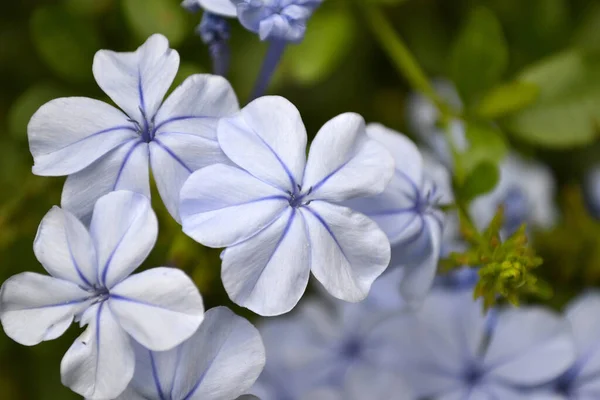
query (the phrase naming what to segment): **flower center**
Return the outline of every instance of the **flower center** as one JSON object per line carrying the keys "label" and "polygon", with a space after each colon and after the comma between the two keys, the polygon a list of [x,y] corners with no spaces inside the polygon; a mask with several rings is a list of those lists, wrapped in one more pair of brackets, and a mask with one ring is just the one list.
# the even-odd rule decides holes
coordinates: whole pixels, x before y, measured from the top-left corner
{"label": "flower center", "polygon": [[109,298],[110,294],[108,289],[104,287],[95,287],[93,293],[92,297],[91,295],[92,300],[92,304],[94,304],[101,303],[105,301]]}
{"label": "flower center", "polygon": [[305,192],[307,193],[302,193],[302,188],[299,184],[296,189],[293,193],[288,191],[289,197],[290,195],[289,202],[290,206],[294,208],[298,208],[302,206],[310,204],[311,200],[306,201],[306,197],[312,192],[312,186]]}
{"label": "flower center", "polygon": [[341,353],[343,357],[352,360],[357,358],[361,355],[363,348],[361,341],[357,338],[351,338],[342,345],[341,349]]}
{"label": "flower center", "polygon": [[469,386],[474,386],[478,384],[481,380],[483,376],[483,371],[479,368],[473,365],[468,367],[465,371],[463,375],[463,378],[465,381]]}
{"label": "flower center", "polygon": [[143,121],[141,124],[139,121],[132,119],[129,120],[135,125],[137,133],[142,139],[144,142],[148,143],[153,140],[155,128],[154,117],[150,118],[146,115],[145,111],[141,106],[139,109],[143,119]]}
{"label": "flower center", "polygon": [[418,213],[423,214],[436,210],[438,206],[440,200],[438,191],[437,187],[434,182],[429,182],[429,187],[425,190],[418,196],[416,200],[415,209]]}

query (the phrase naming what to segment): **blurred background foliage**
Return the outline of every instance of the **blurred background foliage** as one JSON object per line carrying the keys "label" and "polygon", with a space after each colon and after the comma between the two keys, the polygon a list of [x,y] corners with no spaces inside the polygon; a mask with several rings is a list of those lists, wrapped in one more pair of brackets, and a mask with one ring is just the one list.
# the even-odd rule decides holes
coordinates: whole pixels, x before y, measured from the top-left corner
{"label": "blurred background foliage", "polygon": [[[430,77],[452,79],[465,103],[460,115],[467,121],[467,135],[472,145],[462,172],[470,196],[489,189],[468,181],[482,161],[496,163],[510,146],[550,164],[558,180],[562,222],[551,231],[537,233],[535,242],[539,253],[546,261],[539,271],[554,287],[553,303],[558,306],[586,286],[600,284],[600,225],[585,212],[579,183],[583,174],[600,156],[600,0],[365,0],[373,7],[380,7]],[[42,178],[31,175],[32,159],[28,150],[27,122],[36,109],[46,101],[61,96],[86,96],[108,100],[93,81],[91,66],[94,53],[101,48],[131,52],[154,32],[164,33],[181,55],[182,62],[176,84],[192,73],[210,72],[209,54],[194,30],[201,16],[186,13],[176,0],[24,0],[4,3],[0,22],[0,280],[25,270],[42,271],[31,250],[39,221],[51,206],[59,203],[63,178]],[[286,96],[298,106],[312,135],[325,121],[342,112],[353,111],[411,135],[404,112],[411,89],[374,38],[363,13],[354,0],[326,0],[310,21],[305,42],[289,48],[269,91]],[[78,398],[60,384],[59,361],[79,331],[75,326],[63,338],[26,349],[0,334],[0,399],[50,400]],[[145,266],[174,265],[186,270],[198,284],[208,307],[229,303],[219,280],[219,251],[206,249],[184,236],[154,195],[161,226],[159,241]],[[232,52],[231,81],[243,104],[249,94],[267,46],[234,22],[230,41]],[[477,179],[494,181],[494,169],[484,168]]]}

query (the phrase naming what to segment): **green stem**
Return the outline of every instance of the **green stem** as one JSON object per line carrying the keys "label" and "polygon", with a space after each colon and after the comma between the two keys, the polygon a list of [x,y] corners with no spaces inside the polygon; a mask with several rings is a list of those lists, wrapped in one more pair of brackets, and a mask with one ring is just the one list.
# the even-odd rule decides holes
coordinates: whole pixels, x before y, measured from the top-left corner
{"label": "green stem", "polygon": [[373,34],[391,59],[399,73],[408,80],[413,89],[427,96],[438,108],[444,116],[448,116],[452,114],[450,109],[439,97],[429,81],[429,80],[408,48],[381,10],[376,6],[367,4],[364,0],[357,0],[364,12],[364,15]]}

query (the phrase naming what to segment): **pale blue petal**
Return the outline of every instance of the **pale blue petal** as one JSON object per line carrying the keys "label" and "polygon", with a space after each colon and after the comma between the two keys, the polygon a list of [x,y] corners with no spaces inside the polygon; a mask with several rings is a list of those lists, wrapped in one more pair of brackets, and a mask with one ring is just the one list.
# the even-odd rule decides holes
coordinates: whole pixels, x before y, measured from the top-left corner
{"label": "pale blue petal", "polygon": [[265,364],[265,350],[259,333],[255,327],[246,320],[236,315],[226,307],[217,307],[207,311],[205,320],[201,325],[196,334],[182,345],[182,351],[179,365],[180,371],[175,377],[174,390],[172,394],[172,398],[195,400],[203,400],[208,399],[223,400],[233,399],[248,391],[260,374]]}
{"label": "pale blue petal", "polygon": [[138,342],[147,348],[156,351],[163,351],[171,349],[190,337],[197,329],[203,319],[204,309],[202,298],[193,282],[183,271],[172,268],[159,267],[151,269],[131,276],[119,283],[111,289],[108,303],[110,308],[117,318],[122,327]]}
{"label": "pale blue petal", "polygon": [[197,0],[198,2],[205,10],[215,14],[227,17],[234,17],[238,14],[235,6],[231,0]]}
{"label": "pale blue petal", "polygon": [[307,240],[305,224],[299,212],[290,207],[286,212],[270,225],[251,238],[235,246],[228,248],[223,257],[222,272],[222,278],[224,286],[229,296],[236,304],[246,307],[258,314],[265,316],[279,315],[290,311],[297,303],[306,289],[310,272],[310,248]]}
{"label": "pale blue petal", "polygon": [[127,333],[122,329],[106,303],[98,303],[86,311],[82,318],[82,325],[88,324],[87,329],[78,337],[62,359],[61,366],[61,376],[63,385],[90,400],[101,400],[114,398],[124,391],[134,374],[135,356]]}
{"label": "pale blue petal", "polygon": [[289,205],[287,194],[255,178],[246,172],[238,168],[220,164],[204,168],[192,174],[184,186],[181,193],[181,214],[184,232],[198,242],[211,247],[223,247],[238,243],[257,233],[282,213]]}
{"label": "pale blue petal", "polygon": [[149,199],[143,195],[128,191],[116,191],[101,197],[95,205],[90,228],[90,232],[96,248],[98,260],[98,279],[105,287],[110,288],[126,277],[144,261],[154,246],[158,233],[158,224],[156,216],[151,208]]}
{"label": "pale blue petal", "polygon": [[391,370],[378,369],[362,364],[354,364],[349,370],[346,375],[343,400],[363,400],[367,399],[380,400],[413,400],[414,398],[410,386],[405,382],[400,374]]}
{"label": "pale blue petal", "polygon": [[575,350],[569,324],[559,316],[547,310],[537,307],[531,307],[527,309],[508,309],[500,314],[487,351],[484,360],[485,367],[489,371],[489,376],[518,385],[536,385],[546,383],[557,377],[569,368],[575,360]]}
{"label": "pale blue petal", "polygon": [[381,193],[392,178],[394,162],[389,152],[381,145],[367,136],[364,120],[360,115],[352,113],[346,113],[333,118],[322,127],[313,141],[310,150],[305,172],[304,181],[302,185],[304,189],[313,188],[308,199],[324,199],[332,201],[341,201],[362,196],[371,196]]}
{"label": "pale blue petal", "polygon": [[293,192],[297,190],[297,185],[301,184],[306,160],[305,151],[307,140],[307,134],[299,112],[294,105],[284,98],[276,96],[266,96],[249,103],[236,117],[224,118],[220,121],[218,128],[218,140],[225,154],[236,164],[258,178],[286,191]]}
{"label": "pale blue petal", "polygon": [[96,53],[93,64],[93,73],[98,84],[107,95],[123,110],[133,119],[137,121],[142,127],[154,117],[167,91],[174,79],[179,66],[179,56],[177,51],[170,49],[168,41],[163,35],[156,34],[149,37],[147,41],[134,52],[117,52],[106,50],[101,50]]}
{"label": "pale blue petal", "polygon": [[85,223],[89,225],[96,200],[108,193],[118,190],[129,190],[150,197],[150,191],[148,157],[148,145],[138,139],[131,139],[105,155],[91,165],[81,171],[71,175],[67,178],[62,193],[61,206],[74,214]]}
{"label": "pale blue petal", "polygon": [[[306,28],[304,21],[295,21],[291,19],[286,15],[282,14],[274,14],[265,18],[260,21],[258,30],[259,38],[264,41],[269,39],[278,40],[283,40],[294,43],[300,42],[303,38],[305,34]],[[240,14],[240,20],[245,26],[253,23],[255,21],[248,21],[244,18],[245,14]]]}
{"label": "pale blue petal", "polygon": [[302,215],[308,228],[312,262],[311,266],[313,274],[334,297],[347,301],[356,302],[363,300],[367,295],[373,282],[388,266],[390,259],[390,249],[389,242],[384,232],[380,230],[374,222],[362,214],[355,212],[348,208],[321,201],[313,201],[310,205],[301,209]]}
{"label": "pale blue petal", "polygon": [[50,274],[56,278],[69,281],[82,287],[91,288],[97,283],[97,269],[95,248],[88,232],[84,225],[72,214],[57,207],[53,207],[41,221],[34,242],[34,252],[38,260]]}
{"label": "pale blue petal", "polygon": [[400,286],[400,290],[406,301],[413,307],[418,307],[426,297],[433,284],[435,278],[440,256],[442,233],[442,228],[437,220],[433,216],[429,216],[420,217],[421,225],[420,235],[416,235],[412,238],[392,248],[392,265],[400,265],[404,267],[404,275]]}
{"label": "pale blue petal", "polygon": [[578,375],[576,379],[583,381],[598,381],[597,386],[600,387],[600,379],[596,378],[600,373],[600,348],[599,344],[600,330],[600,321],[596,316],[600,307],[600,293],[597,291],[591,291],[580,296],[568,305],[566,312],[566,316],[571,326],[578,359],[576,363],[578,371]]}
{"label": "pale blue petal", "polygon": [[79,97],[53,99],[44,105],[34,114],[29,123],[28,128],[29,146],[34,159],[33,173],[37,175],[52,176],[68,175],[83,169],[108,152],[126,141],[138,137],[135,127],[121,111],[101,101]]}
{"label": "pale blue petal", "polygon": [[85,291],[73,283],[40,274],[26,272],[14,276],[5,281],[0,292],[0,318],[4,331],[10,338],[23,345],[31,346],[46,340],[52,340],[62,335],[70,325],[73,320],[74,316],[86,308],[88,304],[89,293]]}

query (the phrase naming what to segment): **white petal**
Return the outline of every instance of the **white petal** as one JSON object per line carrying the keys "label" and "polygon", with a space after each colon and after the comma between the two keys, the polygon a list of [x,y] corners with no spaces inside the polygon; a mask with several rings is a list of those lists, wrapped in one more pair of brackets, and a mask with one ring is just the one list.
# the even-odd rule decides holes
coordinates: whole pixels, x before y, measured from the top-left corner
{"label": "white petal", "polygon": [[119,325],[106,303],[99,303],[86,311],[82,319],[82,324],[88,324],[87,328],[76,340],[64,356],[61,363],[61,371],[62,383],[77,393],[91,400],[99,399],[110,399],[114,398],[123,392],[132,378],[134,373],[135,359],[130,339],[126,333]]}
{"label": "white petal", "polygon": [[390,153],[393,157],[395,162],[396,173],[405,177],[414,183],[417,187],[421,187],[423,176],[423,158],[417,146],[408,138],[402,134],[386,127],[384,125],[373,123],[366,127],[368,136],[382,144]]}
{"label": "white petal", "polygon": [[575,359],[575,350],[568,323],[558,316],[547,310],[535,307],[517,309],[508,309],[500,314],[486,354],[484,360],[485,366],[490,372],[490,376],[518,385],[535,385],[545,383],[557,377],[571,366]]}
{"label": "white petal", "polygon": [[206,10],[212,13],[223,16],[228,17],[237,17],[237,10],[234,4],[229,0],[198,0],[199,4]]}
{"label": "white petal", "polygon": [[82,287],[92,288],[96,283],[97,269],[95,249],[90,236],[84,225],[72,214],[57,207],[53,207],[46,215],[40,223],[34,243],[34,252],[36,257],[48,272],[54,277],[72,282]]}
{"label": "white petal", "polygon": [[168,132],[174,132],[202,136],[206,138],[216,140],[216,133],[217,123],[219,118],[232,115],[239,111],[239,103],[231,85],[226,79],[220,76],[204,74],[198,74],[189,77],[172,93],[160,108],[155,119],[156,136]]}
{"label": "white petal", "polygon": [[218,130],[218,140],[225,154],[236,164],[258,178],[286,191],[293,192],[297,190],[297,185],[301,184],[306,160],[305,151],[307,140],[306,130],[299,112],[294,105],[284,98],[276,96],[266,96],[253,101],[249,104],[236,116],[222,119],[219,123]]}
{"label": "white petal", "polygon": [[221,247],[233,245],[246,239],[258,232],[281,214],[289,205],[288,196],[277,189],[255,178],[245,171],[238,168],[225,165],[214,165],[202,169],[194,173],[185,184],[181,193],[181,214],[184,232],[198,242],[211,247]]}
{"label": "white petal", "polygon": [[142,272],[129,277],[112,288],[110,292],[109,306],[119,320],[124,329],[138,342],[147,348],[156,351],[168,350],[176,346],[191,336],[197,329],[203,319],[204,308],[202,299],[197,288],[188,276],[182,270],[161,267]]}
{"label": "white petal", "polygon": [[156,216],[151,208],[149,199],[143,195],[128,191],[117,191],[108,194],[99,199],[95,206],[90,227],[90,232],[96,248],[98,260],[98,279],[105,287],[110,288],[126,277],[144,261],[155,244],[158,232],[158,224]]}
{"label": "white petal", "polygon": [[383,192],[393,175],[394,162],[389,152],[381,145],[367,136],[364,120],[359,114],[347,113],[338,116],[327,122],[318,133],[312,143],[308,159],[304,180],[302,187],[313,189],[310,198],[340,201],[363,196],[372,196]]}
{"label": "white petal", "polygon": [[73,97],[52,100],[44,105],[34,114],[29,123],[28,128],[29,146],[34,159],[33,173],[37,175],[52,176],[68,175],[83,169],[115,147],[128,140],[137,137],[136,130],[125,114],[113,107],[103,102],[87,98]]}
{"label": "white petal", "polygon": [[221,150],[216,140],[209,140],[199,136],[189,135],[178,135],[162,134],[150,143],[150,159],[154,178],[163,202],[174,219],[180,221],[179,211],[180,193],[182,187],[193,171],[212,164],[229,162]]}
{"label": "white petal", "polygon": [[[586,377],[597,376],[600,372],[600,349],[598,346],[598,339],[600,336],[600,321],[595,317],[600,307],[600,292],[596,291],[592,291],[585,294],[581,295],[569,305],[566,311],[566,316],[571,326],[578,359],[584,363],[579,365],[579,379],[587,380]],[[600,389],[600,380],[594,378],[598,383]]]}
{"label": "white petal", "polygon": [[442,225],[433,217],[429,215],[423,217],[419,217],[421,221],[421,235],[415,236],[402,243],[399,244],[392,248],[392,265],[402,265],[404,268],[404,275],[400,286],[400,290],[405,300],[414,307],[420,305],[425,298],[432,286],[435,277],[440,256],[442,233]]}
{"label": "white petal", "polygon": [[121,190],[129,190],[150,197],[148,154],[148,145],[138,139],[131,139],[105,155],[83,170],[69,176],[66,181],[62,193],[61,206],[74,214],[84,222],[89,224],[96,201],[104,195],[112,191]]}
{"label": "white petal", "polygon": [[179,366],[181,373],[175,377],[173,397],[177,398],[195,400],[230,400],[245,393],[253,384],[261,373],[265,363],[265,350],[260,335],[254,326],[243,318],[239,317],[225,307],[218,307],[207,311],[205,320],[201,325],[196,334],[182,345],[183,349]]}
{"label": "white petal", "polygon": [[235,246],[228,248],[223,257],[222,272],[222,280],[229,297],[236,303],[264,316],[270,316],[282,314],[292,309],[297,303],[306,289],[310,272],[310,256],[304,223],[297,210],[290,208],[285,213],[269,226],[251,238]]}
{"label": "white petal", "polygon": [[348,208],[335,205],[321,201],[314,201],[308,206],[301,209],[308,228],[312,262],[311,268],[314,275],[334,297],[347,301],[356,302],[363,300],[368,294],[372,283],[388,266],[390,259],[390,246],[386,236],[373,221],[363,215]]}
{"label": "white petal", "polygon": [[70,282],[34,273],[25,272],[14,276],[5,281],[0,292],[0,317],[5,333],[12,339],[21,344],[29,346],[37,344],[43,341],[57,338],[69,327],[75,315],[86,308],[89,293]]}
{"label": "white petal", "polygon": [[132,118],[142,125],[145,120],[149,121],[156,113],[168,89],[172,83],[179,67],[179,55],[176,51],[169,48],[168,40],[160,34],[150,36],[147,41],[134,52],[117,52],[106,50],[101,50],[96,53],[93,64],[93,73],[98,84],[107,95]]}

